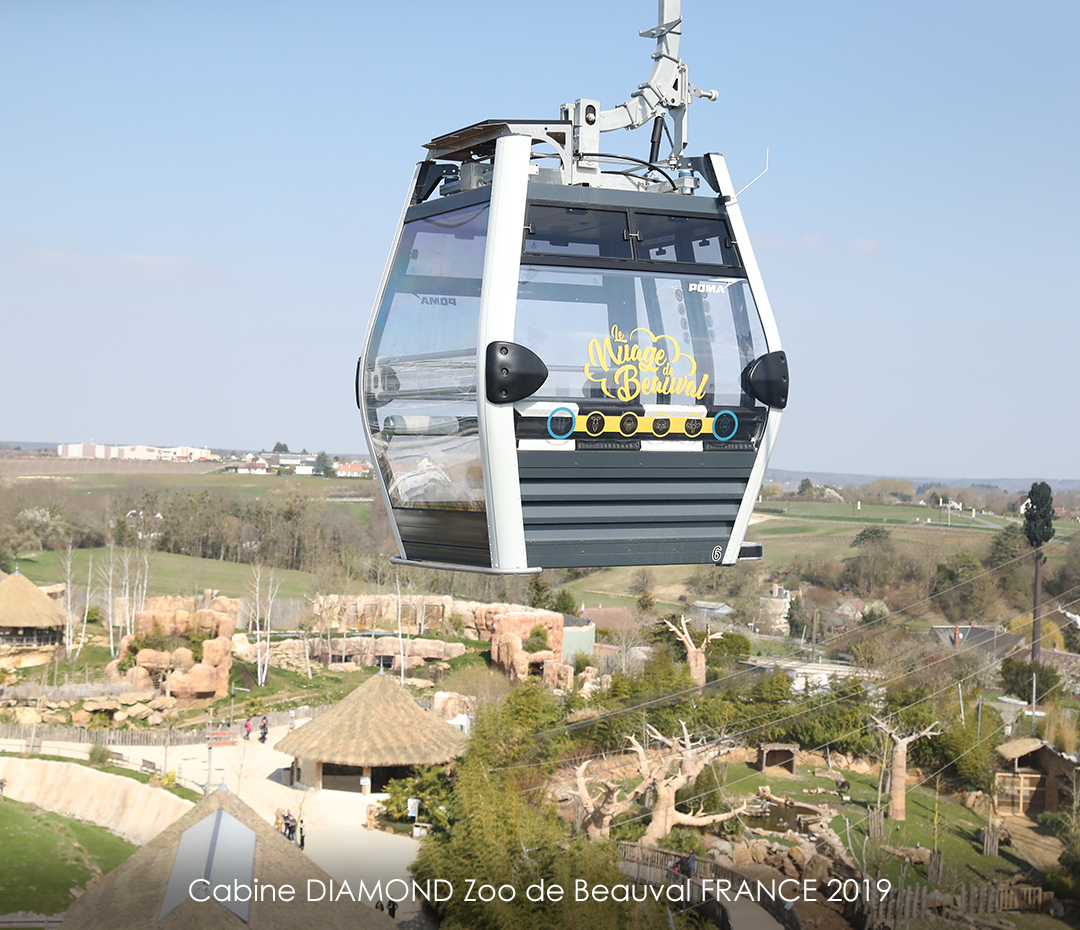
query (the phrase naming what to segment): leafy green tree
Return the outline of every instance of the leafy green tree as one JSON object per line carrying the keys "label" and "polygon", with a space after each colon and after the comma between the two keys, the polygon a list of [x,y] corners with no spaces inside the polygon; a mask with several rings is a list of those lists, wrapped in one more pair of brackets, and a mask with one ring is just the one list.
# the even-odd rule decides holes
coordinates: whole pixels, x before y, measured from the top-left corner
{"label": "leafy green tree", "polygon": [[314,475],[326,477],[333,476],[334,472],[332,460],[325,451],[320,451],[316,456],[313,471]]}
{"label": "leafy green tree", "polygon": [[763,678],[753,685],[749,692],[749,698],[754,703],[780,704],[791,699],[791,678],[785,673],[779,672]]}
{"label": "leafy green tree", "polygon": [[391,780],[386,787],[388,797],[384,803],[386,814],[390,819],[400,822],[408,821],[408,800],[414,798],[419,800],[418,821],[430,823],[436,830],[445,830],[449,825],[449,807],[452,790],[452,780],[442,766],[418,766],[410,777]]}
{"label": "leafy green tree", "polygon": [[808,477],[804,477],[800,483],[798,490],[798,495],[807,499],[812,499],[814,496],[814,486],[812,482]]}
{"label": "leafy green tree", "polygon": [[1060,689],[1061,677],[1059,673],[1054,667],[1033,661],[1028,663],[1008,657],[1002,660],[1000,674],[1005,684],[1007,693],[1026,701],[1030,701],[1032,688],[1032,675],[1035,674],[1035,684],[1036,700],[1041,702],[1056,695]]}
{"label": "leafy green tree", "polygon": [[280,454],[281,453],[289,453],[289,450],[287,444],[280,442],[276,442],[273,447],[272,452]]}
{"label": "leafy green tree", "polygon": [[550,609],[552,601],[551,588],[550,583],[544,579],[542,574],[537,574],[530,577],[528,593],[528,600],[529,606],[541,609]]}
{"label": "leafy green tree", "polygon": [[871,543],[883,543],[887,541],[891,538],[891,532],[882,526],[872,525],[866,527],[857,534],[849,545],[852,548],[860,548]]}
{"label": "leafy green tree", "polygon": [[1032,650],[1032,661],[1037,663],[1041,656],[1041,630],[1043,545],[1053,538],[1055,530],[1052,524],[1054,513],[1053,498],[1050,486],[1045,482],[1034,482],[1029,493],[1028,505],[1024,515],[1023,533],[1034,550],[1035,571]]}
{"label": "leafy green tree", "polygon": [[802,597],[797,595],[791,599],[787,616],[790,636],[801,639],[806,628],[812,620],[804,604]]}
{"label": "leafy green tree", "polygon": [[958,713],[941,740],[946,759],[952,761],[957,774],[971,789],[992,792],[997,768],[994,750],[999,742],[997,735],[1004,725],[1000,714],[992,705],[984,704],[982,708],[982,719],[980,727],[977,707],[971,707],[966,716],[966,725],[962,724]]}
{"label": "leafy green tree", "polygon": [[890,531],[881,526],[872,525],[865,528],[857,534],[850,544],[850,548],[857,548],[860,552],[851,564],[852,580],[864,595],[871,596],[878,585],[889,583],[894,557]]}
{"label": "leafy green tree", "polygon": [[551,609],[557,612],[573,616],[577,615],[578,606],[572,593],[565,588],[561,588],[557,593],[554,598]]}

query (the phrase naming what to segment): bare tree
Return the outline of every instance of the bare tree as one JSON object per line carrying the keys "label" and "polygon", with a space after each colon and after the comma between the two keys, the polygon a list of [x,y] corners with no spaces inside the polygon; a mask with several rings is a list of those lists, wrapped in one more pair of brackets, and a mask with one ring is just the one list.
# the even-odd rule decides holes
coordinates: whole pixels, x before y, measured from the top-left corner
{"label": "bare tree", "polygon": [[662,621],[686,649],[687,655],[687,662],[692,678],[697,686],[704,686],[706,682],[706,663],[705,650],[711,641],[720,639],[724,635],[720,632],[711,632],[707,629],[705,636],[700,645],[696,645],[686,623],[685,616],[682,616],[679,629],[666,618]]}
{"label": "bare tree", "polygon": [[84,599],[83,614],[80,638],[79,642],[72,659],[77,660],[82,650],[85,643],[86,631],[90,607],[90,603],[94,573],[93,570],[93,553],[91,550],[89,558],[86,595]]}
{"label": "bare tree", "polygon": [[647,644],[647,637],[641,626],[636,623],[632,626],[620,627],[609,631],[609,641],[619,649],[616,656],[612,657],[617,670],[630,676],[642,664],[637,652]]}
{"label": "bare tree", "polygon": [[74,547],[72,541],[69,537],[66,548],[60,558],[60,565],[65,587],[63,596],[65,621],[64,632],[64,645],[68,650],[72,647],[74,636],[74,576],[75,572],[74,559]]}
{"label": "bare tree", "polygon": [[[273,612],[281,582],[275,576],[274,570],[271,568],[264,579],[261,565],[256,564],[252,566],[252,577],[248,585],[249,594],[253,603],[249,629],[254,619],[256,639],[256,684],[261,687],[265,685],[268,673],[270,654],[270,640]],[[262,644],[265,638],[265,648]]]}
{"label": "bare tree", "polygon": [[633,735],[627,739],[636,755],[639,782],[627,792],[612,780],[597,781],[602,790],[595,795],[585,777],[589,762],[582,763],[576,770],[576,789],[570,793],[580,800],[585,815],[584,825],[589,836],[593,838],[608,836],[611,822],[615,817],[632,809],[650,792],[655,796],[650,823],[641,841],[643,845],[656,846],[677,826],[703,827],[733,819],[746,811],[747,805],[722,813],[704,814],[702,805],[695,813],[685,813],[676,809],[676,792],[693,783],[701,772],[721,751],[716,743],[706,747],[703,741],[693,741],[683,723],[681,737],[665,737],[650,725],[648,734],[666,748],[651,757]]}
{"label": "bare tree", "polygon": [[115,657],[117,648],[114,638],[114,625],[115,613],[114,586],[116,570],[115,557],[115,548],[110,541],[108,548],[108,555],[104,565],[99,565],[98,574],[99,589],[105,601],[105,615],[104,619],[108,629],[109,646],[110,656]]}
{"label": "bare tree", "polygon": [[941,723],[937,721],[920,730],[894,723],[871,716],[874,723],[891,741],[889,806],[887,815],[890,820],[906,821],[906,774],[908,745],[920,739],[942,735]]}

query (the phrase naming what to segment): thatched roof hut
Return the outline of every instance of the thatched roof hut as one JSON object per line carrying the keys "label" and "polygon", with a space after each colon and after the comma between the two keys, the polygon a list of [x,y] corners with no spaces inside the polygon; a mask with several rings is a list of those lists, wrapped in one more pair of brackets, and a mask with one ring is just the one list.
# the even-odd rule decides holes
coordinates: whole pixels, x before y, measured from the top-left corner
{"label": "thatched roof hut", "polygon": [[0,581],[0,628],[61,628],[66,624],[63,608],[22,574],[15,573],[4,577]]}
{"label": "thatched roof hut", "polygon": [[392,676],[376,675],[357,688],[332,709],[292,732],[276,744],[275,748],[294,757],[293,778],[306,784],[343,790],[380,791],[380,784],[404,773],[397,770],[417,765],[444,764],[461,753],[465,739],[464,734],[437,716],[422,709]]}
{"label": "thatched roof hut", "polygon": [[[207,797],[108,875],[90,887],[68,910],[63,921],[64,930],[97,930],[103,926],[120,930],[261,930],[265,928],[318,927],[322,930],[392,930],[395,921],[364,903],[342,900],[307,901],[308,880],[319,880],[328,888],[331,877],[233,794],[220,789]],[[189,892],[192,882],[208,876],[212,887],[236,882],[261,889],[257,898],[248,902],[195,901]],[[291,902],[279,899],[281,886],[290,885],[296,892]],[[196,885],[196,895],[210,894],[205,884]]]}

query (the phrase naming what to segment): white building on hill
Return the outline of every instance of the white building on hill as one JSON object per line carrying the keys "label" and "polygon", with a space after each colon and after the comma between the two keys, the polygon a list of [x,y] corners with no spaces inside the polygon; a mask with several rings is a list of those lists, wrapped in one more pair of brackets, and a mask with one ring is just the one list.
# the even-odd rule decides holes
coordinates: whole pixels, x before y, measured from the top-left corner
{"label": "white building on hill", "polygon": [[111,446],[88,443],[60,444],[57,448],[58,456],[64,458],[114,459],[148,461],[205,461],[211,459],[211,451],[207,448],[181,446],[175,447],[159,447],[143,445]]}

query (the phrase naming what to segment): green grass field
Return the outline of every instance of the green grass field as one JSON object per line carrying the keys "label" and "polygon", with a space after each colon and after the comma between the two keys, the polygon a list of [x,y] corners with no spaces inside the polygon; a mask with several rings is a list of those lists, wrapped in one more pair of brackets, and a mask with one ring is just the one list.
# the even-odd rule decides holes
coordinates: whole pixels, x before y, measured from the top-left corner
{"label": "green grass field", "polygon": [[[760,786],[768,785],[776,796],[787,795],[797,803],[825,803],[838,811],[830,824],[847,846],[850,823],[850,847],[861,860],[864,838],[868,833],[866,816],[877,804],[877,776],[844,772],[850,783],[850,803],[840,802],[831,779],[819,778],[801,770],[795,777],[772,770],[765,774],[747,764],[732,763],[727,766],[726,788],[729,798],[755,793]],[[959,804],[942,797],[937,802],[938,828],[938,846],[945,854],[946,884],[960,882],[1006,880],[1026,865],[1010,847],[1002,846],[998,857],[983,857],[981,842],[974,841],[975,832],[984,825],[984,820]],[[886,820],[885,845],[934,848],[935,796],[930,787],[909,789],[906,808],[907,819],[902,824]],[[879,866],[883,876],[897,882],[901,860],[878,849],[879,843],[869,840],[866,845],[871,874]],[[909,868],[908,881],[927,882],[926,866],[915,866],[915,877]],[[805,795],[802,788],[830,788],[830,795]]]}
{"label": "green grass field", "polygon": [[70,888],[83,886],[97,875],[107,873],[127,859],[138,848],[101,827],[41,810],[35,806],[6,798],[0,805],[0,911],[7,913],[23,911],[45,914],[57,914],[67,909],[72,901]]}
{"label": "green grass field", "polygon": [[[251,578],[251,565],[204,559],[152,551],[150,555],[150,575],[148,591],[150,595],[176,595],[189,596],[200,594],[206,589],[215,589],[225,596],[240,597],[246,595],[246,587]],[[55,584],[63,580],[61,565],[61,553],[48,551],[20,555],[19,570],[37,585]],[[283,598],[301,598],[310,593],[313,576],[306,572],[276,570],[275,575],[281,582],[279,596]],[[90,557],[93,553],[95,565],[100,565],[107,556],[107,549],[85,549],[76,551],[74,556],[76,584],[85,584]]]}
{"label": "green grass field", "polygon": [[184,491],[219,490],[233,491],[245,497],[257,497],[268,491],[293,484],[307,496],[318,498],[326,496],[371,497],[378,490],[374,480],[347,478],[326,478],[310,476],[240,475],[219,471],[202,474],[187,472],[143,473],[107,473],[72,476],[49,476],[49,480],[55,480],[59,486],[73,493],[86,493],[96,491],[124,491],[136,495],[146,491]]}

